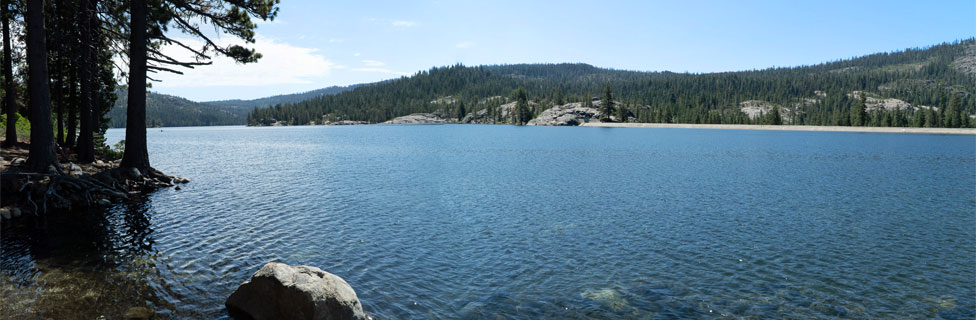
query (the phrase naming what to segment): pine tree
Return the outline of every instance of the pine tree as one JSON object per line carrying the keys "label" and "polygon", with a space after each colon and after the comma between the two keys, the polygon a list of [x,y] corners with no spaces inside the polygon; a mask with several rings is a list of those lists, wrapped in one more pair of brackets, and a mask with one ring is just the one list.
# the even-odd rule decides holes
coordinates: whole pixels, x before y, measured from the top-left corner
{"label": "pine tree", "polygon": [[18,118],[14,87],[12,54],[11,45],[10,20],[12,19],[7,0],[0,0],[0,19],[2,19],[3,55],[2,65],[3,71],[3,89],[4,87],[3,102],[4,110],[7,115],[6,129],[5,136],[4,147],[11,147],[15,146],[17,142],[16,127],[15,123]]}
{"label": "pine tree", "polygon": [[53,171],[57,173],[63,173],[62,169],[56,155],[56,147],[51,118],[50,93],[48,79],[44,0],[28,0],[26,13],[27,49],[29,103],[31,111],[31,142],[26,166],[30,171],[46,173]]}
{"label": "pine tree", "polygon": [[527,94],[524,88],[521,87],[516,90],[516,106],[514,111],[516,119],[516,124],[520,125],[524,125],[530,120],[531,116],[531,112],[529,109],[527,98]]}
{"label": "pine tree", "polygon": [[850,119],[849,114],[845,113],[841,108],[838,108],[834,110],[834,125],[839,126],[850,126]]}
{"label": "pine tree", "polygon": [[940,126],[937,124],[940,122],[938,118],[938,113],[932,109],[930,108],[926,111],[924,127],[931,128]]}
{"label": "pine tree", "polygon": [[605,87],[603,97],[601,101],[601,122],[611,122],[610,117],[614,110],[614,100],[613,95],[609,81]]}
{"label": "pine tree", "polygon": [[466,111],[465,106],[463,101],[459,101],[458,104],[457,118],[458,122],[462,121],[466,115]]}
{"label": "pine tree", "polygon": [[850,126],[864,126],[867,119],[866,106],[866,97],[863,92],[860,95],[858,100],[856,100],[850,111],[851,112],[850,119]]}
{"label": "pine tree", "polygon": [[628,118],[628,109],[623,106],[622,106],[618,108],[617,109],[617,115],[616,115],[619,122],[627,122]]}
{"label": "pine tree", "polygon": [[81,46],[78,60],[79,64],[80,92],[80,130],[76,148],[78,161],[82,163],[89,163],[94,161],[94,119],[93,115],[94,97],[94,85],[92,68],[94,64],[92,51],[93,45],[92,31],[94,16],[93,4],[87,0],[82,0],[77,15],[77,24],[80,30],[80,42]]}
{"label": "pine tree", "polygon": [[766,124],[771,125],[781,125],[782,123],[782,117],[781,119],[780,111],[781,111],[779,106],[774,106],[769,113],[767,113],[765,117],[766,119]]}
{"label": "pine tree", "polygon": [[912,122],[912,127],[923,127],[925,124],[925,113],[923,110],[919,109],[914,111]]}
{"label": "pine tree", "polygon": [[[146,141],[146,89],[147,71],[181,73],[167,67],[172,66],[191,68],[195,66],[211,64],[213,53],[228,57],[239,63],[252,63],[261,58],[261,54],[239,45],[222,46],[213,41],[203,27],[212,26],[218,34],[227,33],[248,43],[254,43],[257,25],[251,20],[251,16],[264,20],[273,20],[278,11],[277,5],[280,0],[253,0],[243,1],[215,0],[211,1],[153,0],[151,8],[147,0],[130,0],[129,5],[129,77],[126,128],[126,145],[120,168],[135,168],[144,173],[151,173]],[[173,44],[191,52],[194,59],[190,61],[180,61],[155,49],[160,43]],[[202,41],[202,48],[197,49],[168,36],[165,31],[169,28],[176,29]]]}
{"label": "pine tree", "polygon": [[950,98],[945,112],[944,123],[944,127],[951,128],[956,128],[960,127],[961,112],[960,107],[960,102],[959,95],[953,93]]}

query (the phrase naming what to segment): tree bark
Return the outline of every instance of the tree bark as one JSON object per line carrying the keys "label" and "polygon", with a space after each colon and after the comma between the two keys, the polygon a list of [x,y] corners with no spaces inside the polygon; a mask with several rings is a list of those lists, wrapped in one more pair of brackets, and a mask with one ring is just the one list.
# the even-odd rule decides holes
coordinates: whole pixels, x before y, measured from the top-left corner
{"label": "tree bark", "polygon": [[[67,107],[68,114],[67,119],[67,135],[64,147],[74,149],[77,138],[77,116],[78,112],[76,103],[70,103]],[[77,74],[73,69],[69,76],[69,87],[68,100],[73,102],[78,100],[77,78]]]}
{"label": "tree bark", "polygon": [[126,126],[126,146],[120,166],[124,168],[135,168],[144,174],[149,173],[150,164],[147,150],[146,131],[146,83],[147,61],[147,7],[146,0],[131,0],[130,5],[130,35],[128,100]]}
{"label": "tree bark", "polygon": [[7,115],[5,147],[11,147],[17,144],[16,124],[17,116],[17,107],[15,101],[15,96],[12,67],[12,58],[9,21],[11,19],[8,6],[9,4],[7,0],[2,0],[0,3],[0,19],[2,19],[3,47],[3,58],[4,94],[3,101]]}
{"label": "tree bark", "polygon": [[[90,36],[92,45],[90,49],[92,62],[92,77],[95,81],[92,90],[91,117],[92,133],[98,132],[103,135],[105,133],[101,131],[102,117],[101,107],[103,95],[103,82],[100,60],[104,58],[103,51],[106,45],[102,42],[101,25],[95,13],[98,7],[98,0],[91,0],[90,14],[88,16],[90,22],[89,26],[91,31]],[[93,143],[93,148],[98,146]],[[111,60],[110,57],[104,59]]]}
{"label": "tree bark", "polygon": [[63,173],[56,155],[56,149],[51,119],[49,77],[48,77],[44,19],[44,5],[43,0],[27,0],[26,24],[27,38],[28,88],[32,116],[30,149],[26,166],[28,170],[35,172],[50,172],[50,168],[59,173]]}
{"label": "tree bark", "polygon": [[58,144],[64,147],[64,109],[63,88],[64,84],[63,75],[63,57],[66,53],[61,38],[61,32],[57,32],[64,28],[61,15],[59,11],[63,11],[64,4],[55,3],[55,14],[51,16],[58,20],[52,21],[54,32],[52,32],[52,48],[51,52],[55,55],[53,58],[54,62],[53,69],[54,77],[52,84],[53,103],[56,108],[57,140]]}
{"label": "tree bark", "polygon": [[78,157],[78,161],[82,163],[89,163],[94,161],[93,129],[92,122],[92,78],[91,27],[89,16],[91,12],[90,2],[86,0],[81,1],[77,17],[77,24],[80,29],[79,72],[80,88],[80,99],[79,103],[80,113],[80,131],[77,142],[76,151]]}

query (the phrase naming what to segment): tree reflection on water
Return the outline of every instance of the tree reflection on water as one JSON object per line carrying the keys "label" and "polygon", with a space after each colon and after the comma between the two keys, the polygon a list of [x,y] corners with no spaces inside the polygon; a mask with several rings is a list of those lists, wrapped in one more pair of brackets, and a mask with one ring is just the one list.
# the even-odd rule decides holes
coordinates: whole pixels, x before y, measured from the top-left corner
{"label": "tree reflection on water", "polygon": [[50,214],[45,217],[26,217],[4,222],[0,230],[0,296],[4,296],[4,303],[0,304],[0,317],[13,319],[28,318],[84,318],[93,319],[103,315],[109,318],[120,318],[127,308],[135,306],[148,306],[154,309],[170,310],[157,295],[160,275],[155,271],[157,252],[153,247],[152,200],[144,198],[117,205],[107,209],[83,210]]}

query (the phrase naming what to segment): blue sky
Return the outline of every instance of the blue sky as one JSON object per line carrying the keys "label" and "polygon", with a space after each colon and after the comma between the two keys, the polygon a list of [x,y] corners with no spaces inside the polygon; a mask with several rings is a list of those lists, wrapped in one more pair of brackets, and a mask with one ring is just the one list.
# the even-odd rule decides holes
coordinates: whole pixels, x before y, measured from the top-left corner
{"label": "blue sky", "polygon": [[242,66],[220,58],[211,66],[199,67],[182,76],[159,75],[163,82],[154,84],[153,91],[182,96],[192,100],[245,99],[395,78],[432,67],[461,63],[468,65],[491,64],[581,62],[600,67],[646,71],[705,72],[731,71],[811,64],[879,52],[931,45],[976,36],[976,0],[922,1],[548,1],[350,1],[282,0],[279,15],[274,22],[258,24],[258,43],[252,45],[266,56],[257,64]]}

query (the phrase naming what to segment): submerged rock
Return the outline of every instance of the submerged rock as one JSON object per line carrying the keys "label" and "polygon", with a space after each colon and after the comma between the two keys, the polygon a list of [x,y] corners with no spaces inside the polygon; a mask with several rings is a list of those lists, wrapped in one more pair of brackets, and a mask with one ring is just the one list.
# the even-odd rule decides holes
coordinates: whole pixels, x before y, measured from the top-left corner
{"label": "submerged rock", "polygon": [[580,294],[585,299],[596,301],[609,307],[615,311],[620,311],[629,307],[628,301],[619,293],[616,290],[608,288],[593,290],[587,290]]}
{"label": "submerged rock", "polygon": [[253,275],[251,279],[243,284],[226,300],[225,304],[231,316],[238,319],[366,319],[362,306],[353,289],[341,278],[318,268],[309,266],[291,266],[281,263],[272,262],[265,265]]}
{"label": "submerged rock", "polygon": [[137,320],[152,319],[155,314],[154,310],[146,307],[130,307],[124,314],[124,319]]}

